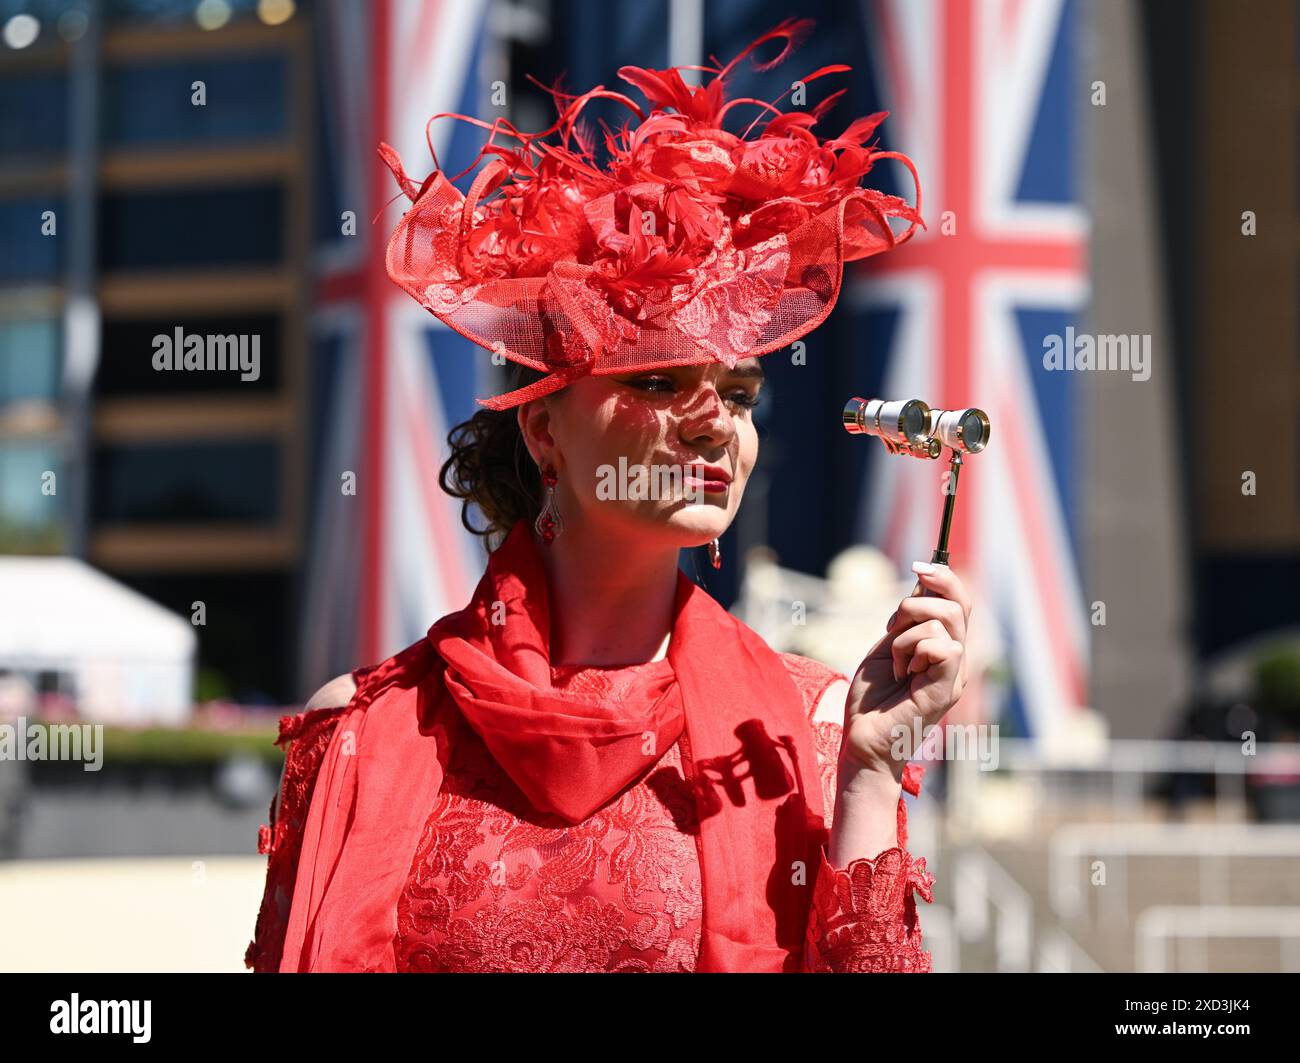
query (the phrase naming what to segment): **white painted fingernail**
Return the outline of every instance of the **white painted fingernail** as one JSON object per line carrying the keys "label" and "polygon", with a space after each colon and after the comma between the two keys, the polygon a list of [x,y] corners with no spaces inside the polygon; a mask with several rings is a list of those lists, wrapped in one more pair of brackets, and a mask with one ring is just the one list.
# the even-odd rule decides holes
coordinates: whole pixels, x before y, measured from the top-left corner
{"label": "white painted fingernail", "polygon": [[919,574],[933,574],[935,570],[935,566],[931,563],[920,561],[915,561],[912,565],[912,572]]}

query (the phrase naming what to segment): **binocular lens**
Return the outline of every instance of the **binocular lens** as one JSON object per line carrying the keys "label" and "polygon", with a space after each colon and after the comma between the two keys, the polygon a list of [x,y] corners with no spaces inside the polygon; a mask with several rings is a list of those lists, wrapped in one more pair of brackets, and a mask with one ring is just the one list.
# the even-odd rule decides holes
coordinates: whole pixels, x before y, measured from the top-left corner
{"label": "binocular lens", "polygon": [[989,434],[989,422],[987,416],[978,408],[968,408],[963,410],[938,412],[935,434],[945,446],[968,453],[978,453],[987,445]]}
{"label": "binocular lens", "polygon": [[982,449],[985,439],[984,422],[978,413],[973,410],[969,410],[964,413],[961,423],[962,438],[967,450],[973,451]]}
{"label": "binocular lens", "polygon": [[900,434],[909,442],[917,442],[923,440],[928,434],[929,411],[925,404],[917,400],[911,400],[904,404],[902,409],[898,416],[898,426]]}

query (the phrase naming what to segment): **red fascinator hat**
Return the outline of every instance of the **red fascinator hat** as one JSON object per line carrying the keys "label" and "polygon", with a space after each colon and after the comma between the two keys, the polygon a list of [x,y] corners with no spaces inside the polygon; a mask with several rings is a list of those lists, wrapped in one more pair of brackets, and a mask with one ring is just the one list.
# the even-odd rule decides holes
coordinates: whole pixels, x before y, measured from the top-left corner
{"label": "red fascinator hat", "polygon": [[[470,122],[492,131],[474,164],[491,155],[464,195],[438,167],[417,187],[387,143],[378,149],[411,204],[387,244],[387,274],[434,315],[473,342],[548,375],[532,384],[478,403],[499,411],[558,390],[578,377],[719,361],[728,365],[784,347],[819,326],[838,300],[844,263],[887,251],[910,239],[922,221],[920,180],[910,158],[867,145],[887,111],[854,120],[840,135],[823,141],[811,131],[844,89],[831,94],[809,112],[788,111],[754,98],[725,99],[725,81],[736,65],[770,40],[784,41],[778,57],[753,66],[761,72],[777,67],[807,37],[812,21],[789,19],[760,37],[727,64],[697,68],[714,76],[699,88],[686,85],[678,68],[659,71],[625,65],[618,75],[646,96],[651,110],[601,85],[577,97],[551,88],[560,117],[548,130],[523,134],[502,118],[490,124],[459,114],[435,114]],[[617,101],[640,120],[604,134],[608,165],[596,165],[591,132],[577,124],[585,104],[598,97]],[[859,183],[878,159],[898,159],[910,170],[916,189],[916,206]],[[739,135],[722,127],[738,106],[759,112]],[[830,64],[802,77],[802,84],[852,68]],[[912,223],[900,236],[892,232],[890,216]]]}

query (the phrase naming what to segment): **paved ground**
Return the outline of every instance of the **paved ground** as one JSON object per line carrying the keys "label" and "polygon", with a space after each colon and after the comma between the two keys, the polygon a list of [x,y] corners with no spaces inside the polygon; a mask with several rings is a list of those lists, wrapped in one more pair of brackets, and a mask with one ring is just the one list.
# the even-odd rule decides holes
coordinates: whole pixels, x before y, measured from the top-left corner
{"label": "paved ground", "polygon": [[6,912],[5,929],[0,938],[0,972],[111,972],[115,971],[244,972],[243,953],[253,933],[265,877],[266,857],[197,856],[130,859],[29,860],[0,863],[0,911]]}

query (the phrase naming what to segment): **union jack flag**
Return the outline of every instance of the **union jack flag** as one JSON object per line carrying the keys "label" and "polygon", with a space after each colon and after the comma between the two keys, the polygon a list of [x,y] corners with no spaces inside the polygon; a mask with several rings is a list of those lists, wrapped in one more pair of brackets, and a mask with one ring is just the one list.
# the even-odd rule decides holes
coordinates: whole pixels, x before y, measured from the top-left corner
{"label": "union jack flag", "polygon": [[[1086,246],[1088,223],[1074,187],[1077,154],[1073,54],[1079,34],[1073,0],[867,0],[870,63],[890,118],[885,125],[890,147],[910,155],[922,175],[923,213],[929,228],[900,249],[863,263],[846,293],[883,368],[875,395],[893,399],[920,397],[938,408],[982,407],[992,424],[989,447],[964,465],[950,543],[952,567],[971,585],[984,620],[998,623],[1011,674],[1003,723],[1026,735],[1050,740],[1086,701],[1087,621],[1077,562],[1073,436],[1077,386],[1072,374],[1043,369],[1043,337],[1064,333],[1088,300]],[[901,566],[931,556],[943,501],[940,470],[874,449],[858,527],[862,538],[883,548]],[[990,722],[993,707],[975,682],[950,714],[953,722]]]}
{"label": "union jack flag", "polygon": [[312,333],[312,432],[308,467],[313,473],[304,582],[300,675],[304,690],[361,664],[376,663],[420,638],[434,621],[466,603],[485,564],[484,547],[461,524],[459,503],[437,486],[449,428],[476,411],[475,398],[493,391],[484,376],[482,351],[436,320],[387,278],[383,264],[386,242],[407,203],[377,152],[381,140],[395,147],[418,182],[437,161],[453,175],[472,162],[484,137],[466,123],[444,120],[425,126],[436,112],[480,113],[488,1],[327,0],[316,7],[318,90],[317,284]]}

